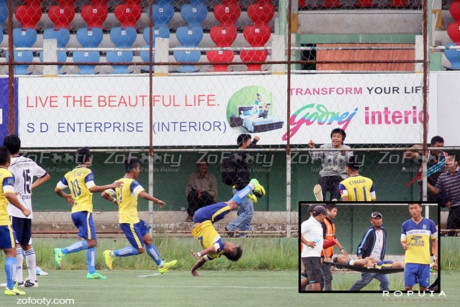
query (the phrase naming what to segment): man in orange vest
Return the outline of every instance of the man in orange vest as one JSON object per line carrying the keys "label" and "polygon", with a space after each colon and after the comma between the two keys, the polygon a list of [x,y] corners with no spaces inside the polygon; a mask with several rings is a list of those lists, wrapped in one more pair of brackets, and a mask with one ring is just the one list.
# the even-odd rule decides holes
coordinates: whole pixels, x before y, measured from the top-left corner
{"label": "man in orange vest", "polygon": [[[320,256],[326,261],[330,262],[333,255],[334,245],[338,247],[344,256],[348,256],[348,254],[335,236],[336,232],[334,220],[337,215],[338,211],[337,205],[334,203],[329,203],[325,205],[326,209],[327,215],[322,224],[324,235],[323,251]],[[323,278],[323,282],[321,284],[321,289],[325,291],[332,291],[332,279],[331,266],[326,264],[322,263],[321,268]]]}

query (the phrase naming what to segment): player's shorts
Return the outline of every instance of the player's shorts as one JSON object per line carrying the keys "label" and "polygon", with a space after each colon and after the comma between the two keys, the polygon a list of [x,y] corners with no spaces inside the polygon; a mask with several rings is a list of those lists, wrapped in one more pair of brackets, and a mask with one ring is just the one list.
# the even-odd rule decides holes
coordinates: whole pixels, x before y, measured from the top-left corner
{"label": "player's shorts", "polygon": [[26,245],[31,244],[32,230],[32,219],[23,218],[17,217],[12,216],[11,219],[12,226],[16,235],[16,242],[20,244],[21,245]]}
{"label": "player's shorts", "polygon": [[321,257],[304,257],[303,256],[302,261],[305,267],[308,278],[308,282],[309,284],[316,283],[321,283],[322,281],[321,261]]}
{"label": "player's shorts", "polygon": [[14,248],[16,239],[14,231],[11,225],[4,225],[0,226],[0,249],[5,249]]}
{"label": "player's shorts", "polygon": [[223,219],[225,215],[229,213],[231,210],[229,209],[227,204],[223,202],[219,202],[221,203],[218,203],[203,207],[196,211],[193,218],[193,222],[195,223],[199,223],[203,222],[207,220],[211,220],[213,222]]}
{"label": "player's shorts", "polygon": [[430,265],[428,264],[406,263],[404,270],[404,282],[406,287],[411,287],[418,283],[420,287],[430,287]]}
{"label": "player's shorts", "polygon": [[92,217],[92,213],[87,211],[82,211],[78,212],[75,212],[71,214],[72,220],[75,226],[79,229],[78,236],[85,239],[90,240],[95,240],[96,238],[96,232],[94,222]]}
{"label": "player's shorts", "polygon": [[151,227],[151,226],[147,224],[142,220],[139,221],[139,222],[135,224],[129,223],[122,223],[121,222],[120,227],[125,234],[126,237],[132,246],[137,249],[144,247],[143,237],[148,233]]}

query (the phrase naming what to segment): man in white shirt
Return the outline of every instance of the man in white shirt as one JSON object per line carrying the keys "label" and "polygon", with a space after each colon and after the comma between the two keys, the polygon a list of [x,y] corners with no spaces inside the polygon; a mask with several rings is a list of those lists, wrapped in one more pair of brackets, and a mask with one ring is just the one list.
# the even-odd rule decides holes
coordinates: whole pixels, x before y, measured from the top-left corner
{"label": "man in white shirt", "polygon": [[[358,246],[357,255],[359,259],[363,259],[367,257],[371,257],[377,261],[383,261],[385,256],[387,233],[384,227],[382,227],[383,221],[383,215],[379,212],[372,212],[370,219],[372,226],[366,230],[360,243]],[[350,291],[358,291],[366,286],[375,278],[380,282],[380,287],[381,291],[389,291],[389,279],[388,274],[372,273],[361,273],[361,280],[357,281],[350,289]]]}
{"label": "man in white shirt", "polygon": [[327,213],[325,207],[317,205],[312,211],[309,219],[301,224],[301,242],[303,245],[301,256],[304,265],[308,276],[308,284],[311,286],[306,289],[313,291],[320,291],[321,287],[320,284],[322,280],[321,263],[321,252],[323,249],[324,234],[321,224],[324,220]]}
{"label": "man in white shirt", "polygon": [[[16,281],[19,286],[34,287],[38,286],[36,274],[36,258],[34,250],[32,246],[32,232],[31,234],[33,213],[32,214],[32,191],[39,186],[50,179],[50,175],[32,160],[19,155],[19,151],[21,147],[21,142],[18,136],[11,134],[4,138],[3,143],[7,148],[11,155],[11,163],[8,169],[15,177],[14,190],[21,204],[31,211],[31,214],[27,217],[18,209],[9,203],[7,209],[8,213],[11,217],[12,226],[16,234],[16,250],[17,268]],[[29,277],[24,283],[22,270],[23,258],[23,249],[28,269]],[[38,178],[34,183],[34,177]]]}

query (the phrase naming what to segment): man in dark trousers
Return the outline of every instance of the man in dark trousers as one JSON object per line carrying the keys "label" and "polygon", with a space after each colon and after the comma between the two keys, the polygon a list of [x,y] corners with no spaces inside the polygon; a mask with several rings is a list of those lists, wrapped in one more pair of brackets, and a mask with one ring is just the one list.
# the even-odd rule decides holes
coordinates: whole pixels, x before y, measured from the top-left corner
{"label": "man in dark trousers", "polygon": [[[237,139],[238,151],[233,154],[233,160],[237,167],[237,177],[235,183],[232,187],[234,194],[243,189],[248,184],[250,180],[249,165],[248,161],[249,153],[243,151],[246,149],[255,147],[260,138],[256,135],[253,140],[250,134],[240,134]],[[258,199],[251,193],[238,207],[238,217],[225,227],[231,237],[236,231],[240,231],[244,232],[239,237],[247,237],[247,233],[250,229],[250,224],[253,216],[254,204]]]}
{"label": "man in dark trousers", "polygon": [[[370,221],[373,226],[366,230],[356,252],[359,259],[363,259],[367,257],[371,257],[379,261],[384,259],[386,249],[387,231],[382,227],[383,221],[383,216],[379,211],[371,213]],[[358,291],[366,286],[375,278],[380,281],[380,291],[389,291],[389,279],[388,274],[374,273],[361,273],[361,280],[358,281],[348,290],[353,291]]]}

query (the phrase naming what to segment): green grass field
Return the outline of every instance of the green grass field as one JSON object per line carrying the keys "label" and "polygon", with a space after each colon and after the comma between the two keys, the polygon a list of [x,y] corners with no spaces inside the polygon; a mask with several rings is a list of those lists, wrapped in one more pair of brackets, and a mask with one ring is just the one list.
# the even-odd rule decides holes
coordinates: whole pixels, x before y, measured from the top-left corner
{"label": "green grass field", "polygon": [[[155,242],[161,254],[168,260],[175,258],[179,260],[178,267],[164,275],[158,275],[147,255],[117,259],[114,272],[104,269],[102,251],[107,248],[119,248],[126,245],[126,239],[103,239],[99,241],[98,256],[98,270],[109,277],[107,280],[86,280],[85,257],[83,252],[67,256],[64,261],[62,270],[53,270],[52,250],[56,246],[60,247],[75,241],[67,239],[42,239],[34,240],[38,264],[49,272],[49,276],[39,277],[39,288],[26,289],[27,295],[20,297],[6,297],[0,294],[0,306],[35,305],[46,305],[44,299],[51,300],[58,299],[54,305],[67,302],[59,299],[72,299],[66,305],[83,306],[191,306],[207,305],[230,306],[302,306],[306,305],[337,306],[437,306],[459,306],[460,242],[459,238],[443,238],[441,243],[442,247],[442,257],[441,288],[446,296],[438,297],[438,295],[421,297],[404,295],[397,297],[390,293],[387,298],[378,293],[335,293],[331,294],[317,293],[298,293],[297,248],[297,239],[267,239],[231,240],[242,245],[245,251],[241,260],[235,263],[222,258],[206,264],[198,278],[191,276],[189,270],[195,259],[189,255],[190,249],[197,249],[197,244],[194,240],[184,239],[156,238]],[[359,273],[334,273],[333,289],[346,289],[359,278]],[[391,274],[391,288],[399,288],[402,284],[402,274]],[[378,290],[378,283],[374,280],[365,290]],[[4,283],[4,273],[0,272],[0,281]]]}
{"label": "green grass field", "polygon": [[[110,277],[106,280],[85,280],[86,272],[78,270],[68,271],[51,271],[49,276],[39,277],[39,288],[26,289],[28,295],[20,297],[7,297],[0,295],[0,306],[16,306],[19,298],[21,303],[36,303],[45,298],[49,300],[60,299],[73,299],[73,306],[148,306],[195,306],[204,305],[231,306],[300,306],[316,304],[323,306],[377,306],[401,304],[405,306],[416,305],[433,306],[437,305],[450,306],[457,306],[460,298],[455,272],[448,272],[442,276],[443,288],[447,297],[425,297],[423,302],[413,302],[415,295],[411,298],[405,297],[397,298],[391,295],[387,299],[378,293],[343,294],[297,293],[297,273],[292,271],[203,271],[200,277],[192,277],[188,271],[181,271],[173,270],[164,275],[156,275],[154,271],[142,270],[100,271]],[[144,275],[155,275],[146,277],[140,277]],[[394,302],[395,298],[402,300]]]}

